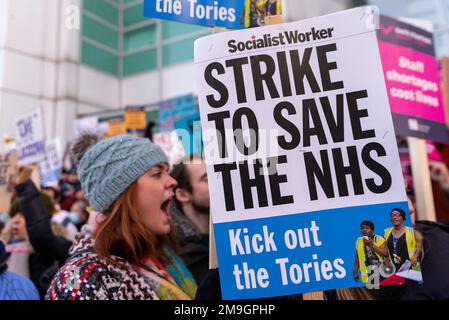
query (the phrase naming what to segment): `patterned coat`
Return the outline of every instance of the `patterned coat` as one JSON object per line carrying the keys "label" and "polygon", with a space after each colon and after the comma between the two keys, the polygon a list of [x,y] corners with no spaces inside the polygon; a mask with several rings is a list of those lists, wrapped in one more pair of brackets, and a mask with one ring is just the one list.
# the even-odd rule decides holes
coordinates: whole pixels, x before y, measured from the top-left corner
{"label": "patterned coat", "polygon": [[[118,266],[111,265],[97,255],[94,250],[94,238],[90,235],[81,233],[77,237],[75,243],[70,250],[70,256],[66,263],[56,274],[47,293],[46,299],[51,300],[145,300],[168,299],[189,299],[194,297],[196,289],[196,284],[190,280],[191,275],[183,270],[185,267],[176,266],[176,270],[181,270],[175,279],[182,279],[175,283],[172,277],[168,278],[163,273],[148,269],[142,272],[142,268],[134,265],[123,258],[116,256],[112,256],[113,261],[118,262]],[[176,256],[175,261],[182,265],[181,261]],[[161,283],[167,284],[161,289]],[[169,270],[174,270],[172,265]],[[150,274],[149,278],[144,275]]]}

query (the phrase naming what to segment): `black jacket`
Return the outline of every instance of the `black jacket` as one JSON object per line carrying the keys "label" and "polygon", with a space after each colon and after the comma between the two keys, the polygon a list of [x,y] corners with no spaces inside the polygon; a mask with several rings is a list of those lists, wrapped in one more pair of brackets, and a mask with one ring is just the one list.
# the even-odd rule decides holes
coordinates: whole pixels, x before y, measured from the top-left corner
{"label": "black jacket", "polygon": [[190,220],[181,212],[177,208],[173,206],[170,211],[176,230],[176,238],[179,245],[179,255],[187,267],[198,284],[204,279],[209,268],[209,254],[208,235],[203,235],[198,231]]}
{"label": "black jacket", "polygon": [[416,299],[424,300],[433,299],[449,299],[449,225],[435,222],[425,221],[417,221],[415,225],[415,229],[421,232],[424,238],[423,245],[424,256],[421,265],[421,269],[424,284],[413,283],[407,286],[402,298],[407,300]]}
{"label": "black jacket", "polygon": [[29,258],[30,275],[31,281],[37,286],[40,296],[44,297],[54,274],[60,266],[62,266],[68,257],[68,252],[73,242],[61,237],[55,236],[51,228],[50,217],[41,200],[39,192],[31,180],[25,182],[16,186],[15,188],[26,223],[26,227],[29,239],[34,251]]}

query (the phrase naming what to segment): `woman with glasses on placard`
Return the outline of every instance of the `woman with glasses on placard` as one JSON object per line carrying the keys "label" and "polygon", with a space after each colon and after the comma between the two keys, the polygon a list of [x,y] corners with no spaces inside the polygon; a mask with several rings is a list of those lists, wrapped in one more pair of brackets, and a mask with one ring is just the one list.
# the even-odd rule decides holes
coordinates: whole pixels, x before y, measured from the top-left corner
{"label": "woman with glasses on placard", "polygon": [[406,212],[399,208],[393,208],[390,213],[390,217],[393,227],[385,229],[385,238],[390,255],[390,259],[394,264],[397,271],[408,259],[414,267],[417,263],[416,250],[416,242],[413,231],[414,229],[403,224],[406,219]]}

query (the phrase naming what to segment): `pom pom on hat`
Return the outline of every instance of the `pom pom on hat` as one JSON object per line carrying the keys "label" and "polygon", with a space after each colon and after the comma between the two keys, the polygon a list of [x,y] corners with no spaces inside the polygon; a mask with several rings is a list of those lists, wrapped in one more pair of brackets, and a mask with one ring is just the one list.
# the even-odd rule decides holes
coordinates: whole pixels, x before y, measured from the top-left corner
{"label": "pom pom on hat", "polygon": [[75,140],[70,152],[70,158],[74,167],[78,166],[80,161],[86,152],[93,146],[102,139],[100,135],[93,133],[87,132],[82,134]]}

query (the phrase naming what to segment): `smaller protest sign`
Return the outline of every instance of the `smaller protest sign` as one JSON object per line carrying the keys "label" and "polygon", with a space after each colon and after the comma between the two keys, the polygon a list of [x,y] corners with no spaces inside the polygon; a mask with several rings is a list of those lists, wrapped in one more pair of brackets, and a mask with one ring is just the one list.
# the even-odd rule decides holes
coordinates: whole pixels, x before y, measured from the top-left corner
{"label": "smaller protest sign", "polygon": [[380,16],[380,28],[377,33],[379,47],[391,109],[397,135],[413,137],[449,144],[449,137],[444,112],[439,72],[439,64],[435,54],[433,34],[425,28],[421,28],[414,25],[385,16]]}
{"label": "smaller protest sign", "polygon": [[202,137],[201,128],[200,118],[200,114],[198,112],[189,116],[181,119],[175,122],[175,127],[178,133],[178,134],[183,146],[187,157],[188,156],[200,153],[203,151]]}
{"label": "smaller protest sign", "polygon": [[9,153],[7,154],[0,154],[0,212],[5,212],[8,210],[11,198],[13,191],[14,182],[17,171],[18,153]]}
{"label": "smaller protest sign", "polygon": [[[400,161],[403,175],[405,181],[408,188],[414,189],[413,177],[412,173],[410,151],[406,140],[405,139],[398,142],[398,149],[400,157]],[[429,141],[425,141],[427,157],[430,161],[443,163],[444,161],[441,155],[433,142]]]}
{"label": "smaller protest sign", "polygon": [[16,138],[14,134],[10,134],[6,133],[3,136],[3,147],[4,145],[3,151],[5,154],[15,152],[17,152],[17,145]]}
{"label": "smaller protest sign", "polygon": [[19,154],[19,163],[25,165],[39,162],[45,159],[45,139],[43,118],[41,109],[37,108],[36,110],[29,114],[17,118],[16,123],[16,128],[17,146]]}
{"label": "smaller protest sign", "polygon": [[159,105],[159,124],[160,132],[170,132],[175,130],[174,123],[179,120],[183,118],[191,115],[197,113],[197,103],[195,98],[191,95],[186,95],[173,99],[161,102]]}
{"label": "smaller protest sign", "polygon": [[161,147],[164,152],[167,156],[169,161],[169,164],[172,165],[180,161],[185,155],[184,149],[182,144],[179,139],[177,131],[170,131],[172,132],[155,133],[153,136],[153,142]]}
{"label": "smaller protest sign", "polygon": [[127,133],[126,124],[123,116],[120,116],[109,119],[108,124],[107,136],[109,136],[109,137],[121,134],[125,134]]}
{"label": "smaller protest sign", "polygon": [[279,15],[282,13],[282,0],[246,0],[245,3],[244,15],[245,19],[245,27],[248,28],[257,27],[266,25],[266,18]]}
{"label": "smaller protest sign", "polygon": [[240,0],[155,0],[145,0],[144,5],[144,16],[150,18],[154,18],[212,27],[225,27],[231,29],[240,29],[244,28],[243,20],[239,18],[242,16],[244,3]]}
{"label": "smaller protest sign", "polygon": [[429,141],[426,141],[426,147],[428,158],[428,159],[433,161],[444,162],[444,161],[441,155],[433,142]]}
{"label": "smaller protest sign", "polygon": [[46,159],[39,163],[39,169],[41,180],[41,186],[57,186],[59,177],[62,171],[62,159],[60,142],[58,138],[51,140],[46,143]]}
{"label": "smaller protest sign", "polygon": [[127,106],[125,112],[124,119],[128,134],[130,134],[142,137],[144,136],[147,123],[146,120],[146,116],[145,107],[139,106],[134,107],[132,106]]}

